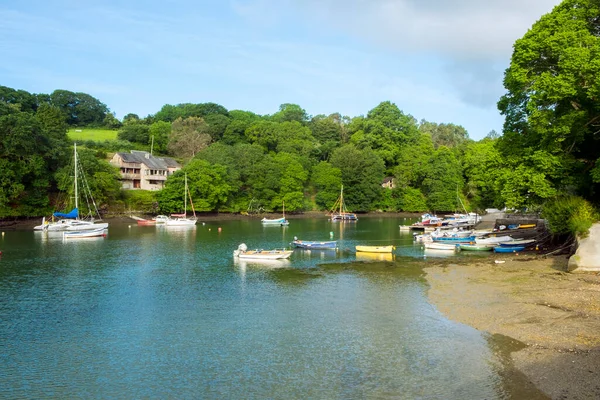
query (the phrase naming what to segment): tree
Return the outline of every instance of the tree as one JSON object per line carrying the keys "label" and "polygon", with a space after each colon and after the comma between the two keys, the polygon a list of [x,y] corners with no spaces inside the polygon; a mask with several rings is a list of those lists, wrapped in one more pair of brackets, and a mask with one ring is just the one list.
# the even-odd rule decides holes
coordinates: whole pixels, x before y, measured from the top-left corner
{"label": "tree", "polygon": [[401,187],[405,187],[410,186],[416,188],[420,187],[427,171],[427,167],[434,153],[433,143],[430,136],[422,133],[415,142],[408,145],[402,148],[398,156],[398,166],[392,170],[396,180],[396,186]]}
{"label": "tree", "polygon": [[296,121],[304,124],[308,121],[309,117],[305,110],[300,107],[301,106],[294,104],[286,103],[280,105],[279,111],[272,116],[272,120],[276,122],[287,122]]}
{"label": "tree", "polygon": [[600,108],[598,100],[600,93],[600,29],[600,4],[594,0],[565,0],[550,13],[545,15],[520,39],[515,43],[510,66],[505,72],[504,83],[507,93],[500,99],[498,106],[505,119],[503,137],[499,139],[499,148],[505,157],[528,157],[539,151],[543,151],[560,163],[560,169],[565,172],[559,176],[540,176],[538,171],[530,167],[521,169],[521,173],[536,173],[523,179],[537,182],[546,181],[545,185],[537,186],[542,191],[538,197],[543,199],[548,193],[549,185],[562,191],[574,182],[579,193],[588,198],[598,199],[600,178],[594,171],[599,168],[600,144]]}
{"label": "tree", "polygon": [[[232,189],[227,182],[226,175],[227,173],[226,168],[220,165],[214,165],[204,160],[194,159],[182,170],[178,171],[167,179],[164,189],[157,193],[157,198],[161,212],[166,213],[180,212],[183,210],[184,202],[183,196],[185,184],[185,175],[187,175],[189,193],[191,194],[192,202],[196,211],[217,211],[227,200]],[[188,199],[188,209],[192,208],[191,207]]]}
{"label": "tree", "polygon": [[185,119],[179,118],[173,122],[168,146],[169,152],[180,157],[190,158],[207,146],[211,143],[211,137],[209,133],[209,126],[202,118],[190,117]]}
{"label": "tree", "polygon": [[323,209],[330,209],[338,197],[342,183],[341,170],[332,166],[330,163],[323,161],[312,167],[311,182],[316,191],[315,203]]}
{"label": "tree", "polygon": [[103,121],[103,126],[104,126],[109,129],[117,129],[121,127],[121,122],[115,117],[114,113],[108,112],[105,117]]}
{"label": "tree", "polygon": [[69,125],[83,126],[95,124],[101,126],[106,116],[109,111],[106,105],[90,95],[85,93],[76,93],[65,90],[55,90],[50,96],[51,104],[59,108],[64,114]]}
{"label": "tree", "polygon": [[344,188],[344,198],[349,209],[356,211],[368,211],[372,209],[374,203],[380,195],[383,189],[381,185],[384,177],[385,166],[383,161],[374,151],[369,148],[361,150],[350,144],[341,147],[334,151],[331,157],[331,163],[333,167],[340,169]]}
{"label": "tree", "polygon": [[352,121],[351,127],[354,131],[350,141],[360,148],[369,147],[373,149],[385,162],[388,169],[397,164],[397,158],[403,146],[416,140],[419,134],[415,119],[412,116],[404,114],[394,103],[387,101],[381,103],[367,114],[367,118],[357,118]]}
{"label": "tree", "polygon": [[149,126],[149,132],[151,143],[153,139],[153,150],[159,153],[166,153],[169,141],[169,137],[171,132],[171,123],[166,122],[162,121],[158,121],[153,123]]}
{"label": "tree", "polygon": [[457,194],[463,187],[462,174],[458,161],[450,149],[444,146],[437,149],[428,166],[425,177],[423,181],[423,191],[428,200],[428,205],[431,210],[438,211],[451,211],[456,210],[459,205]]}
{"label": "tree", "polygon": [[422,132],[430,135],[435,147],[444,146],[450,148],[458,147],[469,140],[469,136],[468,133],[464,127],[450,123],[446,124],[439,124],[422,120],[419,126],[419,130]]}
{"label": "tree", "polygon": [[150,131],[149,126],[141,123],[130,120],[130,122],[123,124],[119,130],[117,135],[120,140],[124,140],[132,142],[141,143],[145,145],[150,143],[149,142],[150,137],[149,132]]}

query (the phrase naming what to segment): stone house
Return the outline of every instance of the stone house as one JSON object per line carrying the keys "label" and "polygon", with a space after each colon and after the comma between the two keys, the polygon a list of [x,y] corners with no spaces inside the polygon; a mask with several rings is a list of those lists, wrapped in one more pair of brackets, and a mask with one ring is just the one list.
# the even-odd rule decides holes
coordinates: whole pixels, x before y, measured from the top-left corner
{"label": "stone house", "polygon": [[156,157],[145,151],[141,151],[131,150],[131,153],[122,152],[116,153],[110,161],[112,165],[119,167],[121,176],[122,189],[129,190],[141,189],[144,190],[161,190],[168,176],[172,175],[176,171],[181,169],[181,165],[172,158],[164,157]]}
{"label": "stone house", "polygon": [[395,187],[394,177],[385,177],[382,183],[382,187],[389,189],[394,189]]}

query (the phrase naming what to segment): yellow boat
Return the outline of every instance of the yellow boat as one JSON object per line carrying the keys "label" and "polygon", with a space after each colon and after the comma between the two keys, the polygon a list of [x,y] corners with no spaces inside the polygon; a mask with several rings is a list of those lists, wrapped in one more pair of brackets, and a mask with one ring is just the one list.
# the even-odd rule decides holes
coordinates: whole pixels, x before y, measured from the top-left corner
{"label": "yellow boat", "polygon": [[536,224],[520,224],[518,228],[521,229],[533,228],[536,227]]}
{"label": "yellow boat", "polygon": [[356,246],[356,251],[359,252],[382,253],[392,253],[395,248],[394,246],[390,245],[388,246]]}

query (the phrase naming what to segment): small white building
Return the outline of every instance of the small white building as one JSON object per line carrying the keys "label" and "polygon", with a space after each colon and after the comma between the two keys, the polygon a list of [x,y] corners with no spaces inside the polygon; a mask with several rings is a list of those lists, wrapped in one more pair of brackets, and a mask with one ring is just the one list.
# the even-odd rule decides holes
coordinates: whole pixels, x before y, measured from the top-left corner
{"label": "small white building", "polygon": [[133,190],[137,189],[148,190],[161,190],[168,176],[172,175],[176,171],[181,169],[181,165],[172,158],[164,157],[156,157],[145,151],[141,151],[131,150],[131,153],[120,152],[115,154],[109,163],[120,168],[122,188],[126,190]]}

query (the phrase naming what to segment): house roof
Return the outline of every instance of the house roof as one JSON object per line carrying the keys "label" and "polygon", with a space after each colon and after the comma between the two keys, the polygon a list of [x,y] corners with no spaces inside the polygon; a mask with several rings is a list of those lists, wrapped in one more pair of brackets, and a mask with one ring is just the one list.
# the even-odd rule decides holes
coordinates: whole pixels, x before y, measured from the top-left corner
{"label": "house roof", "polygon": [[170,167],[173,168],[181,167],[181,165],[172,158],[164,157],[156,157],[144,151],[131,150],[131,153],[119,152],[118,154],[124,162],[131,163],[138,163],[143,164],[152,169],[166,169]]}

